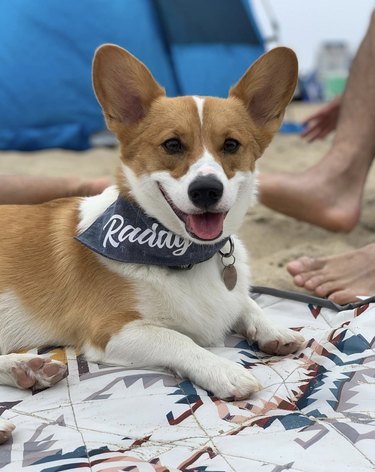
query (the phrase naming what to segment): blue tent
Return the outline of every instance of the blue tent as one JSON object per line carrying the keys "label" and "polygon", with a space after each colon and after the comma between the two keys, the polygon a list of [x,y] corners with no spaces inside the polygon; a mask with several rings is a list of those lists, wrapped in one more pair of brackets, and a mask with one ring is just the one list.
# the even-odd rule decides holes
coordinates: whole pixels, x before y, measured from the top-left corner
{"label": "blue tent", "polygon": [[255,59],[264,52],[264,44],[254,19],[248,0],[156,0],[156,4],[169,55],[171,59],[179,93],[185,95],[199,95],[226,96],[231,85],[235,83]]}
{"label": "blue tent", "polygon": [[101,43],[115,43],[124,47],[145,62],[158,81],[166,88],[169,95],[189,94],[225,96],[230,86],[236,82],[252,61],[264,51],[263,42],[247,0],[113,0],[109,1],[93,0],[48,0],[38,3],[27,0],[2,0],[0,22],[0,149],[33,150],[54,147],[83,150],[89,148],[89,139],[92,134],[104,128],[102,114],[93,93],[91,83],[91,62],[95,50]]}

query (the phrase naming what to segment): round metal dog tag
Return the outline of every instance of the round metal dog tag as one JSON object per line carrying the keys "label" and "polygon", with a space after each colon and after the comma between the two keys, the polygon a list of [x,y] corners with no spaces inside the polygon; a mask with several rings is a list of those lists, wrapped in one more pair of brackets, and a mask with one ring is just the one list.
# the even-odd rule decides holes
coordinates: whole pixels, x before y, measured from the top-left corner
{"label": "round metal dog tag", "polygon": [[232,263],[232,265],[225,266],[222,273],[223,280],[226,287],[229,291],[233,290],[236,285],[237,281],[237,272],[235,267]]}

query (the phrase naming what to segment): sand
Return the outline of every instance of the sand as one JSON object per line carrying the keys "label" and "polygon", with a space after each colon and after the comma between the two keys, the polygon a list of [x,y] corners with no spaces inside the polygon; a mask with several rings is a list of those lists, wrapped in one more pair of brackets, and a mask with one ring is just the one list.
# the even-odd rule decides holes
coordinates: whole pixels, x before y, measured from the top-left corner
{"label": "sand", "polygon": [[[372,169],[366,186],[361,220],[358,226],[349,234],[332,233],[274,212],[258,204],[248,213],[240,234],[251,254],[251,263],[254,285],[263,285],[283,289],[296,289],[292,283],[291,278],[284,268],[288,261],[305,254],[314,256],[333,255],[359,247],[374,241],[375,221],[375,169]],[[84,178],[104,176],[112,177],[118,163],[118,149],[95,149],[82,153],[59,150],[53,150],[31,153],[7,152],[0,153],[0,173],[7,174],[62,176],[74,175]],[[298,135],[278,134],[258,163],[260,172],[285,171],[298,172],[308,167],[319,159],[329,147],[330,139],[310,144],[303,142]],[[291,104],[286,119],[298,121],[312,111],[313,107],[302,104]]]}

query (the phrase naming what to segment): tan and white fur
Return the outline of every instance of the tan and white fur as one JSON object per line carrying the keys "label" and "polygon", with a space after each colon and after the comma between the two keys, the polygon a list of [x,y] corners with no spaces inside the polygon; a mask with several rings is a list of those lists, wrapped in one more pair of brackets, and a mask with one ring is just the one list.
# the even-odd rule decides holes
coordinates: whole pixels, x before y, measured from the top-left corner
{"label": "tan and white fur", "polygon": [[[89,361],[119,365],[131,368],[167,368],[223,399],[247,397],[260,388],[258,382],[244,367],[210,353],[205,347],[222,345],[225,337],[232,329],[257,342],[265,352],[284,355],[294,352],[302,346],[303,338],[294,331],[273,325],[249,295],[250,277],[246,251],[235,235],[243,220],[255,192],[255,164],[279,127],[286,107],[292,96],[297,78],[297,62],[294,53],[286,48],[277,48],[262,56],[230,91],[227,99],[204,97],[167,98],[146,67],[129,53],[115,45],[103,45],[96,53],[93,68],[94,88],[109,127],[117,136],[120,144],[121,164],[117,176],[117,185],[94,197],[60,199],[38,206],[0,206],[0,338],[0,383],[27,389],[34,385],[49,386],[61,379],[65,371],[63,364],[38,356],[14,353],[19,350],[48,345],[69,345],[81,350]],[[219,254],[189,270],[172,270],[167,267],[123,263],[104,258],[88,249],[73,238],[90,226],[120,194],[134,201],[171,231],[193,242],[209,244],[233,235],[238,282],[233,290],[227,290],[222,278],[223,265]],[[220,183],[222,191],[215,202],[205,209],[196,206],[189,193],[192,183],[205,176]],[[10,436],[12,424],[0,421],[0,440]],[[206,231],[203,222],[209,210],[213,223]]]}

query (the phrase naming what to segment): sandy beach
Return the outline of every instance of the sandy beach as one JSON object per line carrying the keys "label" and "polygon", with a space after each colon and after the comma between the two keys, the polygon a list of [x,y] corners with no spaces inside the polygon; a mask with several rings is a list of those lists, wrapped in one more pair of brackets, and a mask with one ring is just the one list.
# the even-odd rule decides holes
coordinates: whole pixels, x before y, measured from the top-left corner
{"label": "sandy beach", "polygon": [[[373,167],[366,186],[361,220],[356,229],[349,234],[336,234],[293,219],[274,212],[258,204],[248,213],[240,233],[250,252],[254,285],[263,285],[285,289],[296,289],[284,267],[287,262],[303,254],[316,256],[330,255],[356,248],[374,241],[375,221],[375,170]],[[32,153],[4,152],[0,153],[0,174],[10,174],[64,176],[73,175],[85,178],[103,176],[112,177],[118,163],[118,149],[95,149],[82,153],[59,150],[51,150]],[[303,142],[297,134],[278,134],[259,162],[258,168],[260,172],[270,172],[277,171],[298,172],[308,167],[318,160],[329,147],[329,139],[311,144]],[[287,120],[299,121],[314,109],[312,105],[292,104],[287,111]]]}

